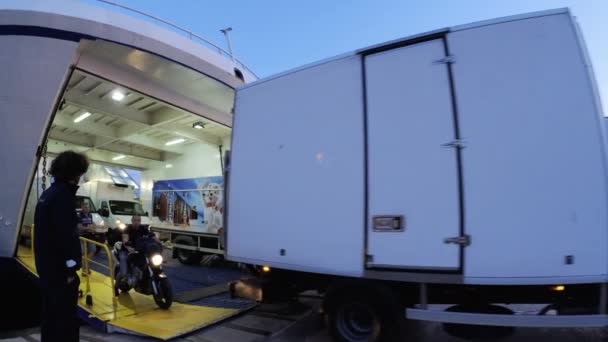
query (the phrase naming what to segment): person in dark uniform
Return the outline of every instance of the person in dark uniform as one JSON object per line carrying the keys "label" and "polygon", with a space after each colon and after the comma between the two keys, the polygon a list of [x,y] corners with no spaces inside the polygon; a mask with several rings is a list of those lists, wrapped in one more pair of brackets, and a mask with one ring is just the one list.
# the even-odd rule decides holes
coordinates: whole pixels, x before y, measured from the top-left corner
{"label": "person in dark uniform", "polygon": [[80,178],[88,170],[89,162],[84,155],[71,151],[67,151],[59,154],[53,161],[49,172],[54,178],[54,182],[40,197],[36,206],[34,225],[35,262],[41,285],[42,305],[41,342],[79,342],[79,322],[77,316],[77,308],[78,292],[80,281],[76,272],[81,266],[81,248],[79,239],[78,222],[75,205],[75,196]]}

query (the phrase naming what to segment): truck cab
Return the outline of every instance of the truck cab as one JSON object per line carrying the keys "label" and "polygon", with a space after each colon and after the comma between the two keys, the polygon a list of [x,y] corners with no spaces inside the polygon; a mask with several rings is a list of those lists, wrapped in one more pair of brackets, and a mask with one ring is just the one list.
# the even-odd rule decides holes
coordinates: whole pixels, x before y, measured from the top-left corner
{"label": "truck cab", "polygon": [[150,224],[150,219],[147,212],[144,211],[141,204],[137,201],[117,199],[111,199],[108,198],[104,199],[100,199],[99,203],[100,203],[99,215],[105,219],[109,228],[114,229],[118,228],[123,230],[131,221],[131,217],[136,214],[141,216],[141,224],[147,226]]}

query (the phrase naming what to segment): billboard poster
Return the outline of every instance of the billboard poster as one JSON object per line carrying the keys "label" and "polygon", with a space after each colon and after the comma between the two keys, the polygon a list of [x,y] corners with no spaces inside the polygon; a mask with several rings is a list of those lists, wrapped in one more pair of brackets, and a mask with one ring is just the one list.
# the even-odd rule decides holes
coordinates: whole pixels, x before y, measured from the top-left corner
{"label": "billboard poster", "polygon": [[223,227],[223,209],[224,205],[223,201],[224,195],[223,177],[219,176],[207,177],[154,181],[153,186],[153,216],[157,217],[161,221],[169,224],[191,226],[199,227],[210,233],[217,233],[217,230]]}

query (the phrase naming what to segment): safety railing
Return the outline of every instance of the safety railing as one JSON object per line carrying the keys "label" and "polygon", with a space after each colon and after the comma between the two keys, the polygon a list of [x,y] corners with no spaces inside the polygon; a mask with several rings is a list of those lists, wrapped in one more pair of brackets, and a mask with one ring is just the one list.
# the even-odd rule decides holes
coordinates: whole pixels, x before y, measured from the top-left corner
{"label": "safety railing", "polygon": [[[82,237],[79,237],[83,245],[82,268],[83,272],[87,272],[87,276],[85,277],[86,281],[86,293],[88,294],[91,292],[90,281],[92,274],[90,267],[90,263],[91,263],[103,268],[108,269],[110,278],[111,288],[112,293],[111,294],[114,310],[116,312],[117,303],[117,299],[115,295],[115,280],[113,260],[112,255],[108,246],[104,243]],[[105,264],[89,258],[89,250],[88,252],[89,243],[99,247],[103,248],[106,253],[108,261],[107,264]]]}
{"label": "safety railing", "polygon": [[217,51],[221,55],[228,57],[238,66],[245,70],[257,78],[259,77],[248,67],[244,63],[238,59],[230,52],[226,50],[217,44],[191,31],[181,27],[176,24],[133,8],[108,0],[97,0],[97,1],[108,5],[117,7],[127,11],[128,12],[140,15],[153,21],[158,24],[163,24],[171,28],[171,30],[192,40],[201,43],[207,47]]}
{"label": "safety railing", "polygon": [[[112,255],[109,248],[106,244],[82,237],[80,237],[81,243],[83,244],[82,269],[83,271],[88,273],[86,277],[80,277],[86,279],[86,294],[91,293],[90,279],[92,275],[89,264],[92,263],[106,269],[108,269],[109,273],[111,288],[111,294],[113,305],[114,313],[116,316],[117,303],[117,299],[115,295],[115,280],[113,260]],[[88,257],[88,243],[103,248],[106,253],[108,260],[107,265],[103,263],[93,260]],[[34,233],[35,235],[34,225],[32,225],[30,235],[31,243],[31,255],[34,256],[35,252]]]}

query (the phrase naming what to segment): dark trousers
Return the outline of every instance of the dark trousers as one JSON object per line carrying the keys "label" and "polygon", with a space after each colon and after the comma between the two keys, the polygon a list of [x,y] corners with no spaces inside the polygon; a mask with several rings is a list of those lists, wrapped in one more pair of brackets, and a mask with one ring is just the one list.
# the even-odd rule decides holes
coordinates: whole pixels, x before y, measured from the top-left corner
{"label": "dark trousers", "polygon": [[53,282],[52,283],[42,284],[41,295],[42,293],[42,305],[41,342],[79,342],[79,321],[77,315],[77,311],[78,291],[80,282],[78,277],[76,276],[73,282],[69,284]]}

